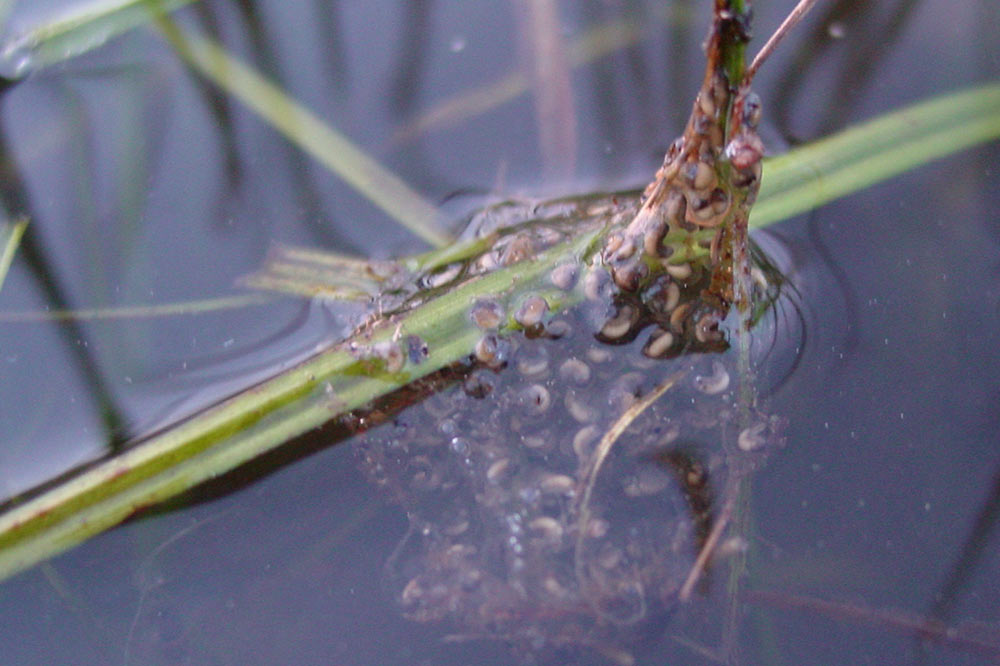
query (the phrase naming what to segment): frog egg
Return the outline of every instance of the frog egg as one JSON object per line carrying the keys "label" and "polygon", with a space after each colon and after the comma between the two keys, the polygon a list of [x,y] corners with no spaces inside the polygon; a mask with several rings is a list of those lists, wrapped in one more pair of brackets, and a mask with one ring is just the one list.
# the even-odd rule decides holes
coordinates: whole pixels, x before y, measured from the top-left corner
{"label": "frog egg", "polygon": [[744,97],[743,104],[743,123],[752,129],[756,129],[760,121],[762,114],[762,106],[760,98],[756,93],[750,92]]}
{"label": "frog egg", "polygon": [[639,261],[635,261],[622,266],[617,267],[612,269],[614,283],[621,289],[625,291],[633,291],[637,290],[642,281],[648,274],[648,268],[645,263]]}
{"label": "frog egg", "polygon": [[510,470],[510,460],[507,458],[502,458],[490,464],[486,472],[486,477],[489,482],[494,483],[498,483],[507,476],[507,474]]}
{"label": "frog egg", "polygon": [[599,431],[597,427],[593,425],[588,425],[579,429],[574,436],[572,443],[573,449],[580,461],[584,461],[589,460],[599,436]]}
{"label": "frog egg", "polygon": [[729,210],[730,199],[728,194],[721,188],[717,188],[711,192],[710,205],[713,215],[718,216],[724,215]]}
{"label": "frog egg", "polygon": [[454,453],[464,458],[464,457],[468,456],[471,451],[471,446],[469,440],[461,436],[457,436],[452,438],[449,444],[449,449]]}
{"label": "frog egg", "polygon": [[715,186],[717,181],[714,169],[709,163],[702,161],[697,164],[696,171],[693,181],[693,185],[695,189],[700,191],[707,190]]}
{"label": "frog egg", "polygon": [[605,543],[600,549],[597,554],[596,563],[605,570],[611,570],[617,567],[622,561],[624,557],[623,551],[619,548],[609,543]]}
{"label": "frog egg", "polygon": [[612,259],[614,261],[624,261],[630,259],[635,253],[637,248],[634,239],[630,237],[623,240],[613,254]]}
{"label": "frog egg", "polygon": [[578,422],[583,423],[588,423],[596,420],[598,416],[597,411],[589,406],[586,401],[578,396],[575,391],[569,390],[566,394],[564,400],[564,404],[571,417]]}
{"label": "frog egg", "polygon": [[642,353],[649,358],[663,358],[669,353],[674,346],[675,338],[672,333],[661,328],[657,327],[651,334],[647,342],[643,348]]}
{"label": "frog egg", "polygon": [[593,363],[601,364],[609,361],[612,357],[611,351],[605,347],[591,347],[586,352],[587,359]]}
{"label": "frog egg", "polygon": [[679,304],[681,295],[679,286],[676,282],[670,281],[666,288],[663,306],[664,312],[670,312]]}
{"label": "frog egg", "polygon": [[519,233],[513,236],[502,251],[500,258],[500,265],[507,266],[517,263],[534,256],[536,251],[534,242],[529,234],[525,233]]}
{"label": "frog egg", "polygon": [[540,384],[533,384],[525,389],[521,394],[521,402],[530,414],[537,416],[546,413],[551,405],[551,395],[547,388]]}
{"label": "frog egg", "polygon": [[715,115],[716,105],[712,95],[707,92],[709,91],[700,91],[697,98],[698,107],[703,114],[710,117]]}
{"label": "frog egg", "polygon": [[541,492],[540,489],[532,485],[526,485],[517,490],[517,496],[524,504],[529,506],[537,503],[541,496]]}
{"label": "frog egg", "polygon": [[469,520],[463,516],[460,516],[443,528],[442,531],[446,536],[457,536],[467,531],[470,525]]}
{"label": "frog egg", "polygon": [[401,348],[397,343],[390,341],[383,341],[371,345],[371,356],[381,359],[384,363],[385,372],[394,373],[400,371],[405,364],[406,358]]}
{"label": "frog egg", "polygon": [[458,578],[459,584],[464,592],[471,592],[477,589],[480,585],[484,577],[483,572],[477,569],[468,569],[460,572]]}
{"label": "frog egg", "polygon": [[673,331],[678,333],[682,332],[685,321],[692,308],[692,304],[688,302],[680,305],[672,311],[670,318],[670,326]]}
{"label": "frog egg", "polygon": [[523,347],[519,352],[516,359],[516,366],[519,373],[526,378],[531,379],[541,379],[548,375],[549,371],[549,355],[547,350],[542,346],[538,344]]}
{"label": "frog egg", "polygon": [[562,290],[567,291],[573,288],[576,282],[578,275],[578,269],[576,265],[572,263],[568,263],[557,267],[550,272],[550,279],[553,285]]}
{"label": "frog egg", "polygon": [[542,516],[531,520],[528,524],[528,528],[546,545],[552,547],[558,547],[561,543],[564,531],[563,527],[558,520],[548,516]]}
{"label": "frog egg", "polygon": [[607,235],[604,246],[605,256],[613,257],[624,242],[624,237],[622,233],[618,231],[614,231]]}
{"label": "frog egg", "polygon": [[639,372],[629,372],[619,377],[611,388],[609,395],[609,404],[618,411],[622,412],[632,405],[638,397],[640,393],[645,380],[643,374]]}
{"label": "frog egg", "polygon": [[611,296],[612,290],[610,277],[605,269],[598,267],[591,267],[584,279],[584,292],[587,299],[593,301],[605,301]]}
{"label": "frog egg", "polygon": [[548,446],[550,442],[548,436],[537,434],[525,435],[520,438],[523,445],[530,449],[536,450],[540,450]]}
{"label": "frog egg", "polygon": [[684,263],[676,264],[666,263],[665,268],[666,272],[673,278],[680,281],[683,281],[691,277],[693,271],[689,263]]}
{"label": "frog egg", "polygon": [[458,426],[452,418],[444,418],[439,423],[438,428],[441,433],[449,437],[457,436],[458,431]]}
{"label": "frog egg", "polygon": [[687,204],[685,196],[681,192],[673,191],[667,197],[664,207],[664,215],[671,225],[675,225],[684,220],[686,213],[686,208]]}
{"label": "frog egg", "polygon": [[524,328],[529,328],[539,324],[548,312],[548,305],[545,299],[539,296],[529,296],[522,304],[514,316],[515,320]]}
{"label": "frog egg", "polygon": [[414,457],[408,462],[408,466],[412,471],[410,479],[410,485],[414,490],[423,491],[433,490],[437,488],[441,485],[441,477],[440,472],[427,456],[420,455]]}
{"label": "frog egg", "polygon": [[459,276],[461,269],[461,264],[454,264],[438,270],[434,273],[425,277],[424,282],[428,288],[437,288],[449,283]]}
{"label": "frog egg", "polygon": [[614,315],[610,318],[606,320],[600,331],[599,335],[605,341],[611,342],[620,340],[626,336],[632,329],[638,320],[640,314],[638,309],[634,306],[627,303],[623,303],[617,309]]}
{"label": "frog egg", "polygon": [[473,323],[479,328],[485,330],[498,328],[503,321],[505,314],[502,306],[496,301],[489,299],[479,299],[473,305],[470,311],[470,317]]}
{"label": "frog egg", "polygon": [[714,227],[723,220],[717,218],[714,208],[712,207],[710,198],[700,198],[689,206],[687,220],[701,227]]}
{"label": "frog egg", "polygon": [[477,548],[473,545],[460,543],[456,543],[447,547],[444,553],[444,557],[454,563],[457,564],[471,556],[477,552]]}
{"label": "frog egg", "polygon": [[477,360],[487,366],[493,368],[501,367],[506,361],[509,354],[509,345],[504,341],[491,334],[482,337],[476,344],[474,348],[474,355]]}
{"label": "frog egg", "polygon": [[696,160],[692,159],[684,163],[680,169],[678,186],[682,187],[686,192],[690,193],[698,171],[698,165]]}
{"label": "frog egg", "polygon": [[649,223],[643,239],[643,248],[645,253],[651,257],[662,256],[667,253],[667,248],[661,243],[668,230],[668,224],[666,218],[660,217]]}
{"label": "frog egg", "polygon": [[658,494],[670,486],[671,478],[661,470],[653,467],[646,466],[639,469],[637,473],[623,480],[623,489],[625,494],[630,497],[643,497]]}
{"label": "frog egg", "polygon": [[494,379],[484,371],[478,370],[469,374],[463,382],[463,390],[466,395],[475,399],[484,399],[492,393],[494,386]]}
{"label": "frog egg", "polygon": [[453,413],[456,407],[455,396],[452,392],[439,392],[430,396],[422,402],[424,410],[439,422],[449,415]]}
{"label": "frog egg", "polygon": [[755,451],[763,447],[766,442],[764,434],[766,427],[766,423],[759,423],[741,430],[737,440],[737,444],[740,450],[747,452]]}
{"label": "frog egg", "polygon": [[570,495],[574,494],[575,482],[573,478],[565,474],[545,473],[540,479],[539,484],[539,488],[544,494],[565,495]]}
{"label": "frog egg", "polygon": [[406,341],[407,355],[410,362],[414,364],[419,364],[429,356],[430,352],[429,348],[426,342],[416,335],[408,335],[405,340]]}
{"label": "frog egg", "polygon": [[558,339],[566,336],[572,333],[572,325],[564,319],[553,319],[545,325],[545,336],[554,339]]}
{"label": "frog egg", "polygon": [[719,361],[712,361],[712,367],[713,373],[709,376],[697,375],[693,380],[694,385],[697,390],[708,395],[715,395],[723,392],[729,387],[730,381],[730,377],[724,366]]}
{"label": "frog egg", "polygon": [[400,597],[402,604],[406,607],[410,609],[421,604],[425,594],[424,586],[422,580],[423,576],[422,574],[413,578],[405,585]]}
{"label": "frog egg", "polygon": [[698,320],[695,329],[695,336],[698,341],[702,343],[716,343],[722,341],[723,337],[723,333],[718,329],[719,323],[718,317],[712,313],[707,313]]}
{"label": "frog egg", "polygon": [[559,599],[566,599],[569,595],[569,591],[553,576],[549,576],[543,581],[542,586],[545,591],[550,595]]}
{"label": "frog egg", "polygon": [[559,377],[564,381],[579,385],[585,385],[590,379],[591,375],[591,371],[588,365],[578,358],[570,358],[563,362],[559,369]]}

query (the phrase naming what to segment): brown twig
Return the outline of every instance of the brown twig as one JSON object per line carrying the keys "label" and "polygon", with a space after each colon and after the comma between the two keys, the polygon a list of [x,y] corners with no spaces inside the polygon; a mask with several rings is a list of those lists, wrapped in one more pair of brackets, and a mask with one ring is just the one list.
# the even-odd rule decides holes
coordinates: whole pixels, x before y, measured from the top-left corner
{"label": "brown twig", "polygon": [[995,626],[990,628],[992,635],[984,636],[973,635],[969,625],[950,625],[934,619],[922,617],[902,610],[877,609],[855,603],[831,601],[808,596],[769,590],[751,590],[743,593],[742,597],[748,602],[792,609],[804,609],[835,619],[880,626],[906,634],[994,657],[1000,656],[1000,633]]}
{"label": "brown twig", "polygon": [[751,81],[762,64],[771,54],[788,33],[798,24],[809,10],[816,4],[817,0],[801,0],[771,36],[754,58],[750,66],[746,71],[744,79],[747,84]]}

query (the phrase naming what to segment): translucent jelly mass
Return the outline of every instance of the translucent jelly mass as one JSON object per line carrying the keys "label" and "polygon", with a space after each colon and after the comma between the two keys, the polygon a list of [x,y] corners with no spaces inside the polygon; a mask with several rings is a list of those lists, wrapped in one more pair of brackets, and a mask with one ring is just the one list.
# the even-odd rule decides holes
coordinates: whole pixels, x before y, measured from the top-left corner
{"label": "translucent jelly mass", "polygon": [[[600,343],[593,324],[608,312],[608,302],[590,301],[545,323],[561,336],[506,336],[510,356],[499,370],[472,364],[435,391],[356,440],[356,454],[365,473],[407,511],[411,528],[386,565],[390,583],[407,617],[420,621],[446,620],[454,634],[554,645],[614,640],[616,629],[662,618],[675,604],[678,589],[693,565],[710,520],[710,479],[721,474],[748,412],[734,403],[736,381],[729,382],[728,353],[685,354],[665,361],[642,354],[644,332],[625,345]],[[599,461],[597,452],[622,414],[670,377],[677,382],[632,421]],[[768,425],[760,429],[763,439],[773,435]]]}

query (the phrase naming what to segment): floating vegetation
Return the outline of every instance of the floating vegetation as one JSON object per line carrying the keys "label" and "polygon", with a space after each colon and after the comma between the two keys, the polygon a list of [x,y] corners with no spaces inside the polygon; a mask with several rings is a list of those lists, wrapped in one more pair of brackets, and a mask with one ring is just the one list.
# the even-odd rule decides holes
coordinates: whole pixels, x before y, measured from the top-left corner
{"label": "floating vegetation", "polygon": [[[407,617],[419,621],[447,621],[454,639],[493,637],[536,648],[615,641],[619,629],[662,617],[673,608],[705,539],[700,526],[711,521],[711,507],[694,510],[688,486],[694,482],[702,493],[710,478],[725,478],[738,455],[737,468],[755,467],[780,440],[780,421],[751,409],[753,447],[744,446],[746,409],[731,386],[719,354],[687,354],[666,362],[645,357],[641,342],[610,347],[594,338],[593,327],[607,304],[588,301],[551,320],[564,333],[558,337],[520,332],[506,337],[505,363],[474,362],[436,374],[409,388],[405,409],[355,440],[355,453],[365,474],[406,510],[411,527],[387,565],[388,585]],[[702,471],[695,479],[686,472],[693,467]]]}
{"label": "floating vegetation", "polygon": [[[471,303],[469,317],[484,333],[471,360],[425,379],[409,389],[397,416],[378,408],[355,447],[363,471],[408,512],[410,530],[387,565],[390,586],[408,618],[419,621],[447,621],[455,639],[497,638],[527,650],[586,644],[620,650],[621,629],[663,617],[688,596],[732,518],[739,483],[781,439],[781,420],[759,409],[747,355],[726,353],[776,297],[782,280],[763,262],[754,264],[747,234],[749,213],[760,186],[763,146],[756,133],[761,107],[742,72],[748,17],[739,3],[716,2],[706,75],[683,136],[674,143],[641,200],[596,202],[561,225],[558,214],[519,224],[501,225],[484,215],[467,236],[493,240],[485,251],[448,267],[434,266],[422,282],[428,290],[529,259],[598,221],[603,232],[576,264],[560,264],[549,275],[554,294],[529,293],[514,303],[510,321],[504,306],[489,298]],[[718,516],[710,498],[715,479],[725,479]],[[400,308],[423,299],[423,294],[401,292]]]}

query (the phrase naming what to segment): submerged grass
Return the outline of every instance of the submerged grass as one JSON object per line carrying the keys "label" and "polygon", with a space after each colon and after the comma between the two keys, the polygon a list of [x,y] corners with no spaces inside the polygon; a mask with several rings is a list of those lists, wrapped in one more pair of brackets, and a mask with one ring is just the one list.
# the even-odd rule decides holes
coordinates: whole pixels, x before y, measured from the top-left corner
{"label": "submerged grass", "polygon": [[440,215],[436,207],[413,190],[400,179],[254,69],[231,55],[210,38],[183,31],[167,16],[157,21],[162,33],[185,61],[197,72],[246,105],[300,149],[309,154],[395,220],[432,246],[441,247],[449,243],[452,238],[442,230]]}
{"label": "submerged grass", "polygon": [[[21,33],[7,35],[0,49],[0,76],[10,79],[19,78],[77,56],[102,45],[109,40],[153,19],[176,10],[197,0],[93,0],[89,2],[64,3],[60,11]],[[4,20],[13,3],[3,2],[0,6],[0,20]]]}
{"label": "submerged grass", "polygon": [[21,240],[28,226],[28,220],[22,219],[16,222],[10,223],[4,223],[0,228],[0,291],[1,291],[11,264]]}

